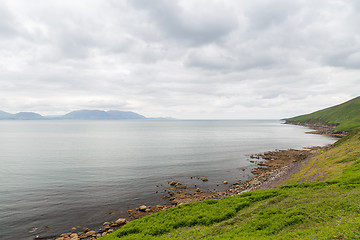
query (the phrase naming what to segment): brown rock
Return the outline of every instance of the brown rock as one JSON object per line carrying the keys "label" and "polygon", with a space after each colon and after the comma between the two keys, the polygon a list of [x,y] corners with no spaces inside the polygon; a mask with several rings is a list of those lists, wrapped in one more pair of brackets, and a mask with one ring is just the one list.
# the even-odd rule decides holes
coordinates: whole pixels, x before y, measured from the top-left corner
{"label": "brown rock", "polygon": [[85,236],[88,237],[92,236],[96,236],[96,232],[92,230],[93,231],[90,231],[86,232]]}
{"label": "brown rock", "polygon": [[176,185],[177,183],[174,181],[172,181],[168,184],[172,185]]}
{"label": "brown rock", "polygon": [[224,179],[223,184],[228,184],[228,181],[225,181]]}
{"label": "brown rock", "polygon": [[104,222],[103,225],[104,226],[110,225],[112,223],[108,222]]}
{"label": "brown rock", "polygon": [[143,205],[139,207],[139,210],[142,211],[146,211],[147,207],[148,206]]}
{"label": "brown rock", "polygon": [[208,178],[204,177],[200,179],[205,182],[206,181],[208,181]]}
{"label": "brown rock", "polygon": [[119,218],[119,219],[115,221],[115,224],[119,225],[123,225],[126,224],[126,219],[124,218]]}
{"label": "brown rock", "polygon": [[75,240],[79,239],[78,234],[74,233],[70,235],[70,238],[71,240]]}

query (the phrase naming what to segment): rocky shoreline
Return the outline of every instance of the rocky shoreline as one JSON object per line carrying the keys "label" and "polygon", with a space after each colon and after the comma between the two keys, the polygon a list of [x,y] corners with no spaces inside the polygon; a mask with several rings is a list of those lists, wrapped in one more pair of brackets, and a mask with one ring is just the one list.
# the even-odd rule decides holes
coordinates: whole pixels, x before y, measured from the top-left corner
{"label": "rocky shoreline", "polygon": [[326,135],[338,138],[341,138],[347,135],[349,133],[341,131],[337,131],[333,130],[338,126],[336,125],[327,125],[316,123],[318,124],[307,123],[297,122],[293,122],[285,121],[285,124],[288,124],[302,126],[314,129],[314,131],[305,132],[308,134],[315,134]]}
{"label": "rocky shoreline", "polygon": [[[301,165],[320,151],[327,147],[313,147],[308,149],[300,150],[291,149],[285,150],[276,150],[250,156],[250,162],[257,164],[258,167],[254,168],[252,172],[255,176],[247,181],[239,181],[231,183],[224,179],[221,184],[229,186],[227,190],[219,192],[204,191],[196,187],[189,187],[180,182],[174,181],[168,181],[169,187],[163,197],[165,204],[153,206],[147,206],[143,205],[132,210],[128,210],[128,217],[129,221],[140,218],[173,207],[183,204],[200,201],[208,199],[218,199],[250,191],[266,188],[275,188],[286,182],[290,177],[301,169]],[[128,221],[126,218],[120,218],[114,222],[105,222],[99,229],[94,230],[84,227],[74,227],[71,232],[65,233],[55,238],[34,238],[37,239],[76,240],[92,240],[110,233],[125,225]],[[209,180],[206,176],[198,179],[204,182]]]}

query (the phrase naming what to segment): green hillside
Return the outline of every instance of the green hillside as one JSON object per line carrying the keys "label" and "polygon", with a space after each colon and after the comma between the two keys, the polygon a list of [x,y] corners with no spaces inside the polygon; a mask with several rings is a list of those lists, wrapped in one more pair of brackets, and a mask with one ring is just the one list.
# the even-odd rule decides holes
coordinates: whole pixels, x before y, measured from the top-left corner
{"label": "green hillside", "polygon": [[360,126],[360,96],[349,101],[336,106],[335,106],[322,110],[309,114],[296,117],[288,119],[287,122],[294,123],[318,123],[328,125],[338,125],[335,130],[340,131],[350,131]]}
{"label": "green hillside", "polygon": [[331,148],[323,152],[311,160],[308,165],[304,167],[302,172],[292,178],[288,184],[278,189],[261,190],[216,200],[209,200],[201,202],[186,204],[157,213],[131,222],[113,233],[100,238],[102,240],[135,239],[267,239],[360,239],[360,130],[355,130],[349,135],[341,139]]}

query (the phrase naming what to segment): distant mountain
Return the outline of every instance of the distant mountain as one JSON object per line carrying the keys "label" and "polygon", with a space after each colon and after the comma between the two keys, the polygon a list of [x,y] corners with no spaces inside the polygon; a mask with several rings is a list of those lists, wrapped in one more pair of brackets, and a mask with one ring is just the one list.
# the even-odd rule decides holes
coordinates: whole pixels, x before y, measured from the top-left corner
{"label": "distant mountain", "polygon": [[111,110],[106,112],[112,119],[146,119],[146,117],[142,115],[129,111],[121,111],[115,110]]}
{"label": "distant mountain", "polygon": [[19,112],[19,113],[12,115],[16,118],[14,119],[21,120],[38,120],[45,119],[42,115],[32,112]]}
{"label": "distant mountain", "polygon": [[14,115],[13,114],[2,111],[0,111],[0,120],[13,119]]}
{"label": "distant mountain", "polygon": [[9,113],[2,111],[0,111],[0,120],[40,120],[45,118],[39,114],[31,112],[21,112],[14,114]]}
{"label": "distant mountain", "polygon": [[146,117],[136,113],[128,111],[122,111],[112,110],[108,111],[96,110],[77,110],[79,111],[74,111],[67,114],[59,118],[63,119],[67,119],[90,120],[112,120],[131,119],[146,119]]}
{"label": "distant mountain", "polygon": [[96,110],[79,110],[73,111],[68,113],[64,115],[50,116],[43,116],[37,113],[31,112],[20,112],[15,114],[7,113],[9,112],[0,111],[0,120],[62,120],[60,119],[69,120],[113,120],[140,119],[138,120],[145,119],[159,119],[168,120],[172,118],[147,118],[144,116],[134,112],[128,111],[108,110],[110,111]]}
{"label": "distant mountain", "polygon": [[285,120],[289,123],[308,124],[322,124],[336,126],[336,130],[341,131],[350,131],[356,128],[360,127],[360,96],[351,100],[341,104],[328,108],[309,114],[299,116]]}

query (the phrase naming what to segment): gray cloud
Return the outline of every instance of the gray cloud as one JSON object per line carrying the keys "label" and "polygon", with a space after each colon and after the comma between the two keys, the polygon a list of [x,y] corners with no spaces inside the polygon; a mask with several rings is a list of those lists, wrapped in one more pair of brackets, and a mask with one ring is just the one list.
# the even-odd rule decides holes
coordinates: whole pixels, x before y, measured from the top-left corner
{"label": "gray cloud", "polygon": [[228,34],[237,27],[237,19],[233,12],[229,12],[230,9],[225,9],[221,3],[213,4],[211,1],[203,4],[213,6],[205,9],[207,10],[202,12],[202,8],[197,8],[191,9],[192,5],[188,9],[184,9],[177,0],[173,1],[159,0],[150,1],[142,0],[136,0],[132,2],[136,8],[146,10],[149,14],[149,20],[154,22],[166,37],[168,37],[177,41],[181,40],[187,43],[198,45],[202,45],[208,43],[216,42]]}
{"label": "gray cloud", "polygon": [[114,1],[81,0],[73,2],[53,0],[30,2],[19,0],[0,2],[0,109],[11,112],[22,111],[38,111],[45,114],[54,114],[82,108],[132,110],[148,116],[171,116],[181,118],[280,118],[309,112],[347,100],[359,94],[360,42],[360,31],[358,27],[360,7],[358,1],[289,1],[281,0],[229,1],[207,0],[191,1],[187,0],[165,1],[126,0]]}

